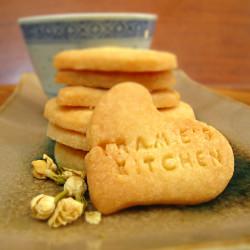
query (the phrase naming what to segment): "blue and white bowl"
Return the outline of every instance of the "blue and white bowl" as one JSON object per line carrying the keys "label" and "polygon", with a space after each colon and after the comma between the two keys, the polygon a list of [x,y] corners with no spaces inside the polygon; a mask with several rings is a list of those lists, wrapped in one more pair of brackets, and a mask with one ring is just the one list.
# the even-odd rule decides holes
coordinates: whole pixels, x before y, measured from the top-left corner
{"label": "blue and white bowl", "polygon": [[82,48],[104,46],[121,46],[139,48],[149,48],[151,43],[154,32],[157,15],[138,13],[90,13],[88,14],[68,14],[26,17],[18,20],[20,26],[35,70],[39,77],[45,91],[48,96],[52,96],[56,95],[59,88],[54,82],[55,71],[52,64],[53,57],[58,51],[76,48]]}

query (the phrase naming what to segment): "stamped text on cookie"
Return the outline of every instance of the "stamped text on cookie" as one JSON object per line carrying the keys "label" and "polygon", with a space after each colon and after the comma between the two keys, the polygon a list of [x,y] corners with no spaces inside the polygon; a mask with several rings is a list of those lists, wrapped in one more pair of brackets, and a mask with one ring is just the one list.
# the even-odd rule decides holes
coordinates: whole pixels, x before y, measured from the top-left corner
{"label": "stamped text on cookie", "polygon": [[[211,131],[205,127],[199,130],[189,129],[178,129],[176,134],[169,131],[157,134],[151,142],[144,137],[138,137],[131,145],[119,144],[107,144],[105,148],[106,154],[110,157],[117,163],[118,169],[120,174],[129,174],[129,168],[136,166],[136,173],[140,174],[141,170],[146,168],[150,171],[153,172],[158,169],[162,169],[168,171],[172,171],[181,168],[206,167],[215,166],[220,167],[222,164],[222,154],[219,147],[210,146],[213,135]],[[197,140],[197,147],[194,146]]]}

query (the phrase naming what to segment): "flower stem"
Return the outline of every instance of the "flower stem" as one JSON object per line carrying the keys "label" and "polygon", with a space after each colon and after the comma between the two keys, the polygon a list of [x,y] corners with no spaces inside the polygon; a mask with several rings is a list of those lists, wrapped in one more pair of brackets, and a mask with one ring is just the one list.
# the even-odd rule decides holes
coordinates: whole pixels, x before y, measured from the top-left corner
{"label": "flower stem", "polygon": [[75,197],[76,201],[81,202],[83,205],[83,209],[84,211],[87,206],[87,202],[84,196],[83,195],[81,196]]}
{"label": "flower stem", "polygon": [[68,192],[69,191],[65,190],[56,195],[55,200],[56,205],[58,201],[65,197],[68,193]]}
{"label": "flower stem", "polygon": [[61,164],[57,164],[57,172],[60,174],[62,174],[64,170],[60,165]]}
{"label": "flower stem", "polygon": [[80,202],[83,203],[84,203],[84,198],[82,194],[79,195],[79,194],[75,196],[75,199]]}
{"label": "flower stem", "polygon": [[61,185],[63,185],[65,183],[66,179],[61,176],[56,174],[52,171],[47,171],[47,175],[46,176],[56,182],[56,184]]}

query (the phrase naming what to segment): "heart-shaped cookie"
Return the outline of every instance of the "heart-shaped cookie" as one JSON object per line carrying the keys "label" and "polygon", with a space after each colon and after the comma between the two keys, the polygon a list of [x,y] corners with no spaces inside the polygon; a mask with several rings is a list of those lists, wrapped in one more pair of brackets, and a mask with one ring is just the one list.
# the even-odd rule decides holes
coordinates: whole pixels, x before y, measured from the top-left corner
{"label": "heart-shaped cookie", "polygon": [[106,94],[102,98],[95,109],[87,133],[87,137],[91,150],[87,155],[85,159],[87,170],[87,178],[89,191],[92,202],[99,211],[105,214],[109,214],[128,207],[136,205],[163,204],[197,204],[211,200],[220,194],[226,187],[233,174],[234,166],[234,156],[230,145],[224,136],[214,128],[196,120],[184,120],[166,121],[157,110],[153,104],[150,94],[144,87],[134,83],[123,83],[114,87]]}

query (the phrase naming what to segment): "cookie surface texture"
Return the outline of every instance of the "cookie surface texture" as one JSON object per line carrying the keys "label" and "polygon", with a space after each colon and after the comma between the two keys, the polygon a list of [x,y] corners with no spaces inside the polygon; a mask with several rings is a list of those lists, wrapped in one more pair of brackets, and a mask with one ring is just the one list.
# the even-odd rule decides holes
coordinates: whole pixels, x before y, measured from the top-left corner
{"label": "cookie surface texture", "polygon": [[102,89],[92,88],[81,86],[72,86],[68,87],[65,87],[59,90],[59,92],[57,98],[57,103],[62,106],[77,107],[95,107],[98,102],[101,98],[106,92],[106,90]]}
{"label": "cookie surface texture", "polygon": [[65,145],[72,148],[81,150],[86,151],[90,150],[89,149],[89,147],[87,141],[86,135],[70,130],[64,129],[58,126],[48,123],[47,132],[47,136],[51,139],[55,141]]}
{"label": "cookie surface texture", "polygon": [[80,107],[79,108],[73,107],[74,108],[68,107],[63,107],[58,104],[56,98],[51,98],[53,99],[48,100],[45,106],[44,113],[45,118],[47,118],[49,122],[62,128],[72,130],[81,133],[86,133],[86,131],[88,124],[93,112],[91,109]]}
{"label": "cookie surface texture", "polygon": [[61,52],[56,55],[54,59],[54,65],[56,69],[92,70],[105,71],[133,72],[149,72],[171,70],[177,68],[177,62],[176,57],[174,54],[167,52],[163,52],[145,49],[139,49],[119,47],[100,47],[98,48],[92,48],[76,50],[69,50]]}
{"label": "cookie surface texture", "polygon": [[91,149],[85,158],[89,193],[94,206],[102,213],[109,214],[134,205],[167,204],[180,204],[184,205],[197,204],[211,200],[220,194],[226,187],[233,174],[234,164],[233,152],[230,145],[224,136],[214,128],[203,123],[192,119],[169,121],[165,120],[153,105],[151,97],[148,91],[140,85],[132,83],[123,83],[112,88],[101,100],[95,108],[87,134],[87,138]]}
{"label": "cookie surface texture", "polygon": [[170,108],[165,108],[159,109],[160,112],[164,118],[168,120],[185,119],[195,119],[195,115],[194,111],[190,105],[184,102],[180,101],[178,105],[176,107]]}
{"label": "cookie surface texture", "polygon": [[[60,90],[58,94],[57,101],[58,104],[62,106],[77,107],[95,107],[101,98],[107,91],[107,90],[102,89],[92,88],[81,86],[71,86],[69,87],[65,87]],[[151,94],[152,96],[154,105],[158,108],[163,108],[176,107],[179,103],[180,96],[179,93],[173,90],[165,90],[161,91],[153,92]]]}
{"label": "cookie surface texture", "polygon": [[176,80],[174,75],[171,71],[149,72],[143,72],[139,73],[131,72],[112,72],[90,71],[63,70],[65,71],[57,71],[55,80],[57,83],[61,83],[71,85],[79,85],[83,86],[92,87],[103,88],[108,89],[119,83],[129,81],[135,82],[139,83],[143,85],[151,91],[154,90],[169,89],[175,84]]}

